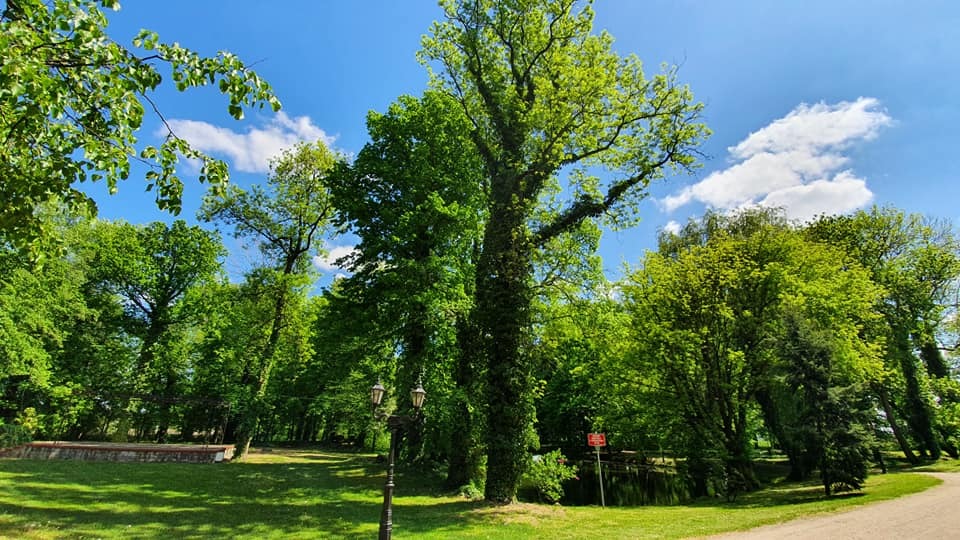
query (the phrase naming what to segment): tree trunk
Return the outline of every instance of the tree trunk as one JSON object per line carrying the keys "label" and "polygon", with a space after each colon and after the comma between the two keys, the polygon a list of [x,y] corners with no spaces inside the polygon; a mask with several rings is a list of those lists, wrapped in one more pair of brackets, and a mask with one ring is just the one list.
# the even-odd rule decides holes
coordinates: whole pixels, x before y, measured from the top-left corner
{"label": "tree trunk", "polygon": [[[529,284],[532,274],[529,247],[526,242],[525,215],[511,194],[494,203],[485,232],[483,249],[477,270],[477,313],[488,361],[485,392],[487,396],[487,450],[488,460],[485,499],[498,504],[507,504],[513,501],[528,458],[529,436],[533,416],[531,368],[523,353],[524,338],[529,322],[530,291]],[[506,181],[493,182],[503,190]]]}
{"label": "tree trunk", "polygon": [[258,376],[253,382],[252,393],[253,397],[251,401],[240,414],[240,420],[235,451],[235,458],[242,458],[249,450],[254,433],[259,421],[259,415],[266,392],[267,386],[274,362],[274,358],[280,338],[280,334],[282,329],[287,296],[287,277],[293,273],[293,262],[288,260],[277,284],[277,296],[274,302],[274,311],[271,322],[271,329],[268,339],[260,356],[260,364]]}
{"label": "tree trunk", "polygon": [[448,460],[448,470],[445,485],[450,489],[456,489],[469,484],[480,485],[484,479],[480,477],[482,457],[482,443],[479,439],[477,425],[479,419],[475,411],[476,381],[475,366],[479,365],[482,353],[479,347],[481,341],[471,312],[458,321],[457,333],[459,356],[454,377],[456,400],[452,425],[450,454]]}
{"label": "tree trunk", "polygon": [[171,420],[171,410],[175,396],[177,373],[170,369],[166,374],[165,382],[161,396],[162,401],[160,405],[160,424],[157,429],[156,442],[162,444],[168,442],[168,433]]}
{"label": "tree trunk", "polygon": [[924,337],[917,337],[920,342],[919,348],[921,357],[928,373],[931,377],[941,378],[949,376],[949,368],[935,339],[931,337]]}
{"label": "tree trunk", "polygon": [[924,397],[921,387],[920,376],[916,359],[909,351],[901,350],[901,365],[906,385],[906,408],[907,412],[906,419],[911,431],[920,439],[923,448],[932,459],[939,459],[941,451],[933,427],[932,412]]}
{"label": "tree trunk", "polygon": [[[403,329],[404,335],[404,357],[405,361],[401,364],[400,373],[397,379],[397,397],[398,413],[402,415],[415,416],[408,392],[419,384],[427,358],[429,341],[428,336],[427,312],[429,308],[421,302],[415,302],[407,316],[408,320]],[[413,422],[406,427],[403,447],[397,457],[401,461],[407,463],[415,463],[423,457],[425,443],[423,426],[423,422]]]}
{"label": "tree trunk", "polygon": [[880,384],[875,384],[873,387],[880,401],[889,425],[901,449],[909,463],[914,464],[920,463],[916,456],[911,450],[909,445],[897,420],[886,389]]}

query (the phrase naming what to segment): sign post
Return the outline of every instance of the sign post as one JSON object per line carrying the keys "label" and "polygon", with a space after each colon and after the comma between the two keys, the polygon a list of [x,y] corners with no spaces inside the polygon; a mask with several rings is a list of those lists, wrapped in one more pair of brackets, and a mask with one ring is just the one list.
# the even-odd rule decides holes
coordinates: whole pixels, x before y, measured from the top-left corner
{"label": "sign post", "polygon": [[602,469],[600,458],[600,446],[606,446],[605,434],[601,433],[588,433],[587,440],[588,446],[593,446],[596,450],[598,475],[600,488],[601,502],[602,507],[605,507],[605,501],[603,484]]}

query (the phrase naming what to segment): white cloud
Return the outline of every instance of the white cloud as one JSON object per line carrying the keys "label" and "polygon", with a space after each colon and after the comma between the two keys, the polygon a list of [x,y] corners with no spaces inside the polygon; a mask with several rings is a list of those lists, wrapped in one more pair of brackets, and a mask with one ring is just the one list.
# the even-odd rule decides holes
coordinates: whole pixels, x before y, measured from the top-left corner
{"label": "white cloud", "polygon": [[755,205],[782,206],[790,217],[803,220],[822,213],[830,214],[846,212],[863,206],[873,198],[863,179],[844,169],[850,162],[842,151],[857,142],[875,138],[880,129],[893,123],[891,118],[879,108],[879,102],[873,98],[860,98],[853,102],[842,102],[832,105],[821,103],[811,105],[801,104],[787,115],[756,131],[735,146],[728,148],[733,164],[725,169],[713,172],[701,181],[661,200],[659,205],[669,212],[696,200],[714,208],[729,210]]}
{"label": "white cloud", "polygon": [[873,194],[866,186],[866,181],[853,175],[850,171],[843,171],[830,180],[821,180],[772,192],[759,202],[760,206],[781,207],[785,208],[788,218],[803,222],[808,221],[821,214],[830,215],[846,213],[866,205],[873,199]]}
{"label": "white cloud", "polygon": [[264,127],[252,127],[243,134],[226,128],[195,120],[173,119],[167,122],[176,135],[186,140],[195,148],[206,153],[224,155],[232,161],[232,165],[237,171],[262,173],[269,171],[269,160],[285,149],[291,147],[299,142],[321,140],[328,145],[332,144],[335,138],[327,135],[325,131],[315,125],[309,117],[303,116],[291,118],[281,110]]}
{"label": "white cloud", "polygon": [[345,269],[337,265],[337,261],[345,257],[351,256],[357,252],[355,246],[335,246],[328,247],[326,256],[314,256],[313,263],[318,269],[329,272]]}
{"label": "white cloud", "polygon": [[666,232],[676,235],[681,231],[682,227],[678,222],[674,220],[670,220],[667,224],[664,225],[663,230]]}

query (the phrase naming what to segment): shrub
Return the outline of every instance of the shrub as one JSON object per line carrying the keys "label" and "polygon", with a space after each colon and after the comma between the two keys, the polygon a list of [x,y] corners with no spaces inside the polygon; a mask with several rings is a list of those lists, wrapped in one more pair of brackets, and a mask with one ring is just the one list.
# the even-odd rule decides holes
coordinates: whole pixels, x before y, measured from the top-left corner
{"label": "shrub", "polygon": [[472,482],[458,488],[458,494],[470,500],[483,500],[484,492],[483,486],[473,482]]}
{"label": "shrub", "polygon": [[0,423],[0,448],[7,448],[27,443],[32,440],[31,432],[24,426],[13,424],[6,424]]}
{"label": "shrub", "polygon": [[538,456],[533,456],[528,469],[521,480],[521,486],[535,490],[540,500],[550,503],[558,503],[564,494],[562,482],[576,477],[577,471],[576,466],[567,466],[565,457],[558,449],[544,455]]}

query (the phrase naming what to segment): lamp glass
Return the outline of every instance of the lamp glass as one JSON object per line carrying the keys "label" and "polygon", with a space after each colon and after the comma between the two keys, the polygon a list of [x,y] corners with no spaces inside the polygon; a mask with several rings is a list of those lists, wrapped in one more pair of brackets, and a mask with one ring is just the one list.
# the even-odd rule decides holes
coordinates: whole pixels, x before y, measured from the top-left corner
{"label": "lamp glass", "polygon": [[418,383],[417,387],[412,390],[410,394],[412,403],[414,409],[418,410],[422,407],[425,400],[426,395],[426,391],[423,389],[422,384]]}
{"label": "lamp glass", "polygon": [[378,381],[370,390],[370,399],[371,403],[374,407],[378,407],[382,402],[384,396],[386,392],[386,390],[382,384]]}

